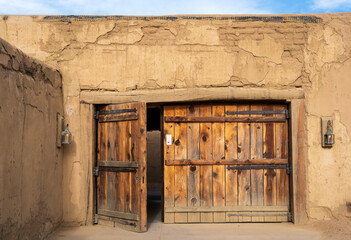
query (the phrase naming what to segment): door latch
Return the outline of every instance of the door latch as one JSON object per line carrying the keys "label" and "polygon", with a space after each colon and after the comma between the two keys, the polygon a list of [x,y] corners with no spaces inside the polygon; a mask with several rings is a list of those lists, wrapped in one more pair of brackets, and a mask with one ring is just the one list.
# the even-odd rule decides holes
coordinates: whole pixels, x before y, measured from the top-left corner
{"label": "door latch", "polygon": [[93,176],[98,177],[99,175],[99,167],[94,167],[93,170]]}

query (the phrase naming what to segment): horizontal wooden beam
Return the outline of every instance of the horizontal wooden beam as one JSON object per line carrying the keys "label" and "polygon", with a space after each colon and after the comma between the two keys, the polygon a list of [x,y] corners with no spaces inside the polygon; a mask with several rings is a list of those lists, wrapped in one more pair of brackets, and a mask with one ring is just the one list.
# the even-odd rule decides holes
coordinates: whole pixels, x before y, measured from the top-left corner
{"label": "horizontal wooden beam", "polygon": [[102,160],[98,161],[99,166],[108,167],[118,167],[133,168],[137,168],[139,167],[139,163],[135,161],[131,162],[119,161],[100,161]]}
{"label": "horizontal wooden beam", "polygon": [[98,221],[98,223],[101,223],[100,219],[101,220],[114,223],[118,225],[118,227],[119,227],[126,230],[137,232],[139,232],[137,226],[138,226],[138,222],[136,221],[124,219],[117,218],[100,215],[97,215]]}
{"label": "horizontal wooden beam", "polygon": [[304,90],[295,88],[279,90],[278,89],[258,88],[245,88],[223,87],[212,88],[195,88],[173,89],[138,90],[130,91],[126,92],[108,91],[87,90],[81,89],[80,96],[80,102],[91,104],[107,104],[131,102],[138,101],[150,103],[161,103],[198,101],[207,101],[220,100],[224,101],[233,100],[279,100],[304,99]]}
{"label": "horizontal wooden beam", "polygon": [[265,165],[284,164],[288,164],[288,159],[249,159],[245,160],[233,159],[227,159],[207,160],[202,160],[204,159],[198,160],[186,159],[183,159],[179,160],[165,160],[165,165],[169,166],[178,165]]}
{"label": "horizontal wooden beam", "polygon": [[289,212],[249,212],[251,213],[245,212],[239,212],[235,213],[228,213],[227,215],[228,217],[237,216],[287,216],[287,217],[289,216]]}
{"label": "horizontal wooden beam", "polygon": [[138,114],[136,113],[127,113],[129,114],[117,115],[118,114],[101,115],[99,117],[99,122],[115,122],[122,121],[137,120],[138,118]]}
{"label": "horizontal wooden beam", "polygon": [[136,214],[124,212],[114,211],[103,209],[99,209],[98,212],[99,215],[103,215],[103,216],[119,218],[123,219],[132,220],[136,221],[139,220],[139,216]]}
{"label": "horizontal wooden beam", "polygon": [[249,122],[247,123],[254,122],[283,122],[287,121],[286,117],[239,117],[190,117],[186,117],[174,116],[176,117],[169,116],[165,116],[164,118],[165,122]]}
{"label": "horizontal wooden beam", "polygon": [[288,212],[289,210],[288,206],[216,206],[212,207],[165,207],[164,211],[167,213],[190,212]]}

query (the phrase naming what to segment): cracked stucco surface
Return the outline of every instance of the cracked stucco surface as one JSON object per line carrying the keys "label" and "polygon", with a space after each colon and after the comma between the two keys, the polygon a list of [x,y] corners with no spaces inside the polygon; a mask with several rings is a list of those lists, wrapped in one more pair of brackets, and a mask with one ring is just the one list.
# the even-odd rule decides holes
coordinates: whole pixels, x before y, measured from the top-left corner
{"label": "cracked stucco surface", "polygon": [[56,146],[56,115],[63,112],[61,84],[61,76],[57,71],[36,60],[24,54],[0,38],[0,153],[0,239],[44,239],[62,220],[62,152]]}
{"label": "cracked stucco surface", "polygon": [[[307,213],[310,219],[326,219],[348,214],[345,207],[346,201],[351,201],[351,185],[349,178],[351,173],[350,156],[351,113],[348,106],[351,99],[351,84],[349,80],[351,73],[351,14],[321,14],[322,23],[284,22],[243,22],[208,20],[202,21],[181,19],[176,21],[158,20],[143,21],[137,20],[63,22],[45,21],[41,17],[21,16],[10,16],[5,20],[0,20],[0,36],[30,55],[39,59],[60,70],[63,77],[63,86],[65,114],[70,123],[73,136],[79,136],[81,119],[80,113],[79,94],[80,90],[130,91],[143,89],[147,90],[173,88],[220,87],[247,87],[285,89],[302,88],[305,92],[307,143]],[[81,142],[75,138],[73,145],[69,146],[64,154],[64,221],[78,224],[85,224],[87,204],[87,180],[88,164],[81,157]],[[331,149],[322,149],[320,141],[320,116],[333,116],[335,123],[336,145]]]}

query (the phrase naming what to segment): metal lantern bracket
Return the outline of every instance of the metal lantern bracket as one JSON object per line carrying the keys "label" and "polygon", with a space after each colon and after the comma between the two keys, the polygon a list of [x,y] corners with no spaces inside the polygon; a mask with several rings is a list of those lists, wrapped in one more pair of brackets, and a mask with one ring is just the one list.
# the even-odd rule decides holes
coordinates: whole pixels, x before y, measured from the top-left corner
{"label": "metal lantern bracket", "polygon": [[321,117],[321,144],[323,148],[330,148],[334,145],[335,141],[335,137],[333,131],[333,121],[332,117]]}

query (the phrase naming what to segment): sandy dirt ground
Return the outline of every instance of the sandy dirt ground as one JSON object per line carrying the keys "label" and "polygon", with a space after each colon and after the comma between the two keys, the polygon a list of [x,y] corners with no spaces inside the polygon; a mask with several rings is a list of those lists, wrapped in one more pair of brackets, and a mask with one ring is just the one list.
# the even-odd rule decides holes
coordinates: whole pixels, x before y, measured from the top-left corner
{"label": "sandy dirt ground", "polygon": [[350,240],[351,238],[351,218],[341,218],[339,219],[335,219],[327,221],[318,221],[304,226],[305,229],[312,230],[320,233],[321,237],[321,240],[333,239],[334,240]]}
{"label": "sandy dirt ground", "polygon": [[145,233],[135,233],[120,229],[97,225],[93,226],[73,227],[62,227],[57,229],[54,233],[49,236],[48,240],[91,240],[95,239],[104,240],[120,240],[129,239],[152,240],[156,239],[179,240],[196,240],[219,239],[224,240],[228,239],[251,240],[324,240],[330,239],[337,240],[351,240],[351,218],[345,218],[338,220],[323,221],[311,223],[306,225],[295,225],[291,223],[255,223],[199,224],[165,224],[161,222],[161,214],[160,209],[153,208],[154,212],[149,209],[148,222],[148,231]]}

